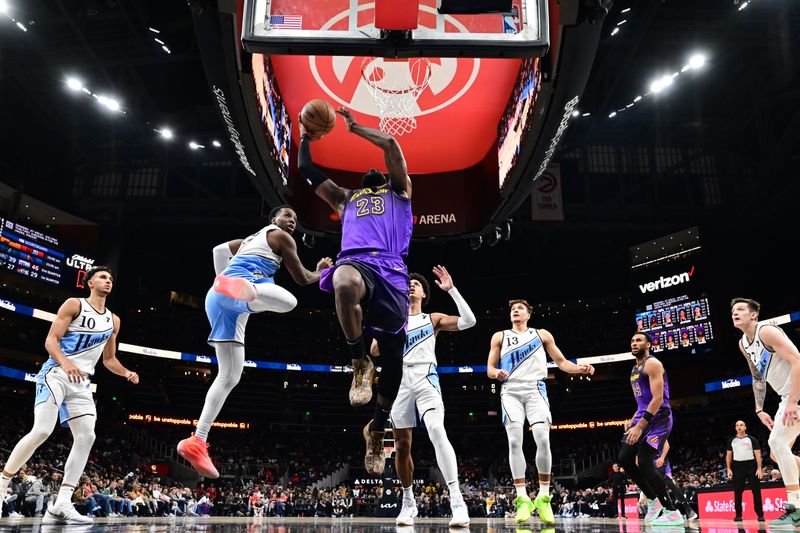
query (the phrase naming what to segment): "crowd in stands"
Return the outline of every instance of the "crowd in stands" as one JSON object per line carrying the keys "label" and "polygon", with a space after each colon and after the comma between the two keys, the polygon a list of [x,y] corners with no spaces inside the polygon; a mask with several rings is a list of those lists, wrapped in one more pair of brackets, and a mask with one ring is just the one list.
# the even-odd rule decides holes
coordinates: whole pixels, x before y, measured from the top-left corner
{"label": "crowd in stands", "polygon": [[[258,460],[261,467],[248,473],[234,470],[223,478],[191,488],[148,470],[150,458],[142,454],[117,429],[105,432],[98,427],[98,437],[85,474],[73,498],[76,509],[85,514],[95,516],[314,516],[323,517],[373,516],[381,504],[400,504],[400,488],[390,483],[375,485],[342,481],[333,489],[314,488],[312,483],[345,465],[357,463],[358,457],[347,440],[326,437],[326,457],[314,462],[316,439],[296,439],[293,446],[272,442],[268,452],[274,457],[263,457],[264,449],[258,446],[259,438],[242,440],[240,436],[219,436],[217,452],[221,462],[238,466]],[[697,489],[727,483],[724,473],[724,444],[730,420],[719,421],[709,416],[707,425],[701,428],[688,423],[674,433],[671,455],[674,479],[692,501]],[[11,517],[40,515],[57,493],[64,461],[72,440],[67,430],[57,430],[12,482],[4,510]],[[461,462],[462,489],[471,517],[512,517],[515,493],[506,467],[500,460],[493,476],[478,447],[469,448],[466,440],[457,444],[465,458]],[[578,488],[555,484],[553,506],[557,515],[566,518],[614,516],[613,498],[608,482],[602,482]],[[414,487],[421,517],[447,517],[450,512],[450,497],[446,488],[432,480]],[[9,450],[28,428],[29,420],[25,417],[5,414],[2,426],[10,429],[0,436],[0,461],[4,461]],[[578,440],[571,435],[554,438],[554,453],[561,457],[585,453]],[[420,471],[432,463],[432,453],[420,438]],[[174,440],[183,430],[169,428],[158,436]],[[765,471],[772,470],[765,445]],[[760,427],[752,431],[760,438]]]}

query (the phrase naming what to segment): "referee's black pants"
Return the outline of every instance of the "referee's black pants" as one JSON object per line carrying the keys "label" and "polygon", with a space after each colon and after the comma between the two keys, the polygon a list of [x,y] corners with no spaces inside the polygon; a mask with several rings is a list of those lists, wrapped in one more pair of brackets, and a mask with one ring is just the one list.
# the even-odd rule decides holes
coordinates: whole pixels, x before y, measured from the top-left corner
{"label": "referee's black pants", "polygon": [[620,516],[625,517],[625,502],[624,500],[626,492],[624,489],[620,490],[615,488],[613,492],[614,500],[614,513],[613,518]]}
{"label": "referee's black pants", "polygon": [[759,478],[756,476],[757,464],[754,459],[749,461],[732,461],[731,465],[734,496],[735,513],[737,517],[742,517],[742,496],[745,486],[748,481],[753,494],[754,510],[758,517],[763,516],[762,502]]}

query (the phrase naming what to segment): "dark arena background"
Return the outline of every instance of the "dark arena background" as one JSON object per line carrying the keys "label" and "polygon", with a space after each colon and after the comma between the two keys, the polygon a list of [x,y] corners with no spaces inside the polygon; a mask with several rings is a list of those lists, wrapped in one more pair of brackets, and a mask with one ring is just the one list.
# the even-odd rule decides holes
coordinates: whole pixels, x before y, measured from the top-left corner
{"label": "dark arena background", "polygon": [[[395,524],[405,496],[394,462],[397,448],[391,428],[384,433],[385,471],[377,476],[365,470],[363,431],[376,402],[353,408],[347,398],[354,369],[333,296],[315,282],[300,287],[283,267],[274,282],[294,295],[298,304],[288,312],[252,313],[247,324],[244,369],[210,430],[208,452],[220,475],[201,477],[175,447],[194,432],[208,391],[219,369],[204,300],[215,279],[214,247],[267,227],[273,207],[289,204],[296,214],[292,237],[306,269],[340,252],[342,217],[316,196],[298,168],[300,110],[312,98],[349,109],[358,123],[396,136],[413,185],[413,232],[406,265],[431,283],[425,311],[460,315],[453,298],[435,285],[434,266],[444,265],[477,319],[473,328],[437,335],[438,383],[446,412],[444,426],[457,458],[458,486],[473,530],[626,531],[695,529],[726,533],[772,529],[771,521],[788,516],[788,528],[800,526],[753,397],[753,375],[741,350],[729,302],[739,296],[761,302],[759,321],[773,321],[790,340],[775,356],[793,360],[800,337],[800,294],[797,264],[800,146],[800,3],[789,0],[192,0],[0,0],[0,456],[5,482],[0,531],[90,530],[127,531],[302,531],[446,530],[456,503],[423,423],[412,434],[414,525]],[[536,514],[520,523],[499,381],[486,375],[492,335],[512,327],[508,300],[525,299],[533,308],[528,326],[548,330],[568,361],[595,367],[592,377],[564,372],[549,357],[544,387],[551,414],[551,525]],[[90,306],[87,272],[102,264],[114,275],[106,302],[120,322],[93,374],[80,382],[95,403],[94,441],[71,499],[58,500],[76,426],[72,420],[57,425],[19,470],[8,471],[11,453],[34,425],[34,405],[56,397],[47,376],[54,344],[45,342],[64,301]],[[651,336],[650,352],[666,369],[673,420],[668,457],[686,521],[663,528],[643,520],[648,504],[633,480],[613,476],[625,428],[636,408],[631,383],[631,338],[638,330]],[[380,149],[350,132],[339,115],[333,131],[312,145],[315,164],[338,184],[354,190],[369,167],[387,171]],[[759,446],[764,521],[758,521],[749,483],[740,522],[725,458],[740,419]],[[532,500],[539,489],[534,436],[525,423],[526,489]],[[80,354],[96,341],[75,323],[58,350]],[[57,500],[84,518],[66,523],[47,519]],[[769,387],[762,410],[774,416],[781,398]],[[114,349],[123,370],[114,374],[102,362]]]}

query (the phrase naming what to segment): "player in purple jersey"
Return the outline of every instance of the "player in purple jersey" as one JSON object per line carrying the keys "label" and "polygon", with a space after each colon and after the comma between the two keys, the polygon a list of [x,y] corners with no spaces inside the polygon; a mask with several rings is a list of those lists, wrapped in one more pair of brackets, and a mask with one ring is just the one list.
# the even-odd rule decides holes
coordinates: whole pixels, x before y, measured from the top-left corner
{"label": "player in purple jersey", "polygon": [[383,150],[388,176],[372,168],[362,177],[362,188],[351,190],[338,186],[313,164],[309,143],[314,140],[300,123],[301,138],[298,156],[298,169],[320,198],[326,201],[342,220],[342,245],[334,268],[326,270],[320,280],[322,290],[335,293],[336,311],[351,354],[354,374],[349,397],[352,405],[363,405],[371,400],[374,367],[369,359],[364,333],[375,337],[382,357],[382,369],[374,417],[365,427],[363,433],[366,443],[365,465],[368,472],[376,475],[383,472],[386,458],[383,446],[384,428],[400,386],[409,304],[409,280],[407,268],[403,260],[407,256],[413,222],[411,203],[412,187],[400,145],[394,137],[378,130],[357,124],[348,110],[342,108],[336,112],[344,117],[349,131],[369,141]]}
{"label": "player in purple jersey", "polygon": [[631,352],[637,362],[632,370],[630,380],[638,409],[630,421],[626,421],[624,438],[619,457],[619,461],[624,467],[629,476],[633,480],[648,499],[648,509],[645,519],[646,524],[671,526],[684,525],[684,520],[669,497],[666,483],[655,467],[655,458],[660,454],[671,430],[672,424],[672,415],[669,402],[669,386],[665,370],[660,361],[649,354],[652,340],[648,333],[638,332],[631,338]]}

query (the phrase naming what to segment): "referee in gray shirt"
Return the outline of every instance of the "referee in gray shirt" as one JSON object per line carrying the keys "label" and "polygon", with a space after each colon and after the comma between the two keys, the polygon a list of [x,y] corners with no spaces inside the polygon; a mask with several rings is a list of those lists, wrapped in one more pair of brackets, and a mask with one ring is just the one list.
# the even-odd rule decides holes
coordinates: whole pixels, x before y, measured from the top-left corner
{"label": "referee in gray shirt", "polygon": [[762,475],[762,460],[758,440],[754,437],[746,434],[746,423],[740,420],[735,423],[736,435],[729,440],[727,445],[726,460],[728,478],[732,480],[734,494],[735,514],[734,521],[742,521],[742,495],[745,485],[748,480],[753,494],[754,508],[759,521],[764,520],[760,487],[760,479]]}

